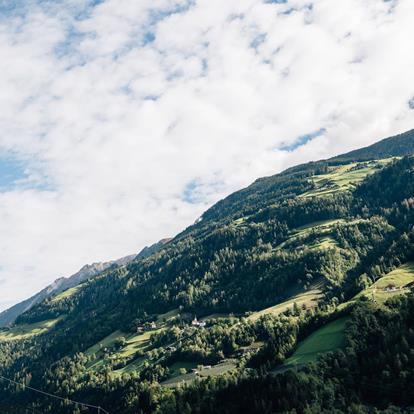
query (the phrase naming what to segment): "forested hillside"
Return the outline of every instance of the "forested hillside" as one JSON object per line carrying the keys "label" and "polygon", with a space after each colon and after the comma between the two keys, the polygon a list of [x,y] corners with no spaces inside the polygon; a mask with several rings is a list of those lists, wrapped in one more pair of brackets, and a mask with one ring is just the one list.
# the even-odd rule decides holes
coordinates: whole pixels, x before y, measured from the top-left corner
{"label": "forested hillside", "polygon": [[247,188],[229,196],[204,213],[199,221],[166,243],[123,266],[108,269],[83,283],[46,299],[18,317],[14,325],[0,331],[0,375],[23,385],[0,380],[0,401],[11,406],[30,407],[44,413],[67,413],[94,412],[89,408],[56,399],[25,389],[25,385],[62,397],[104,407],[111,413],[327,413],[410,412],[414,397],[411,388],[414,376],[414,297],[411,292],[414,279],[414,156],[414,132],[410,131],[367,148],[327,160],[301,165],[274,176],[260,179]]}

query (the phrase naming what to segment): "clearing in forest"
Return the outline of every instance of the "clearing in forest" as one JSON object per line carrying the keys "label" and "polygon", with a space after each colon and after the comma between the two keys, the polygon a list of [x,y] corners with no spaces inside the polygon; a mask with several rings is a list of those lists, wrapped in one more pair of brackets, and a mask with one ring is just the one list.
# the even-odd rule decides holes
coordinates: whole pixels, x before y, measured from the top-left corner
{"label": "clearing in forest", "polygon": [[152,349],[150,338],[153,334],[161,332],[168,323],[179,316],[179,311],[177,309],[158,315],[155,322],[156,327],[152,328],[148,327],[141,332],[134,334],[128,334],[118,330],[112,333],[88,349],[85,354],[93,358],[87,369],[95,371],[99,370],[110,365],[121,363],[126,364],[121,368],[113,370],[113,375],[119,375],[125,373],[130,373],[141,369],[144,361],[148,359],[147,352]]}
{"label": "clearing in forest", "polygon": [[[172,377],[161,383],[162,386],[169,387],[176,387],[189,384],[198,378],[216,377],[233,370],[237,368],[237,360],[233,359],[228,359],[212,366],[204,366],[189,362],[177,362],[170,367]],[[184,368],[190,372],[183,374],[177,375],[180,368]]]}
{"label": "clearing in forest", "polygon": [[288,309],[293,310],[295,302],[299,308],[304,308],[308,309],[316,307],[318,303],[323,297],[322,289],[323,285],[323,282],[318,282],[309,288],[309,290],[297,292],[288,299],[273,306],[253,313],[247,319],[254,321],[265,315],[271,314],[274,315],[278,315],[288,310]]}
{"label": "clearing in forest", "polygon": [[383,304],[388,299],[394,296],[397,296],[409,292],[412,287],[414,287],[414,263],[408,263],[401,266],[379,279],[369,287],[358,293],[355,297],[345,304],[343,306],[353,302],[358,299],[364,297],[377,303]]}
{"label": "clearing in forest", "polygon": [[358,163],[352,163],[335,167],[331,167],[329,172],[311,177],[311,179],[316,188],[303,194],[300,197],[318,197],[342,191],[346,191],[354,189],[356,185],[363,181],[368,176],[374,173],[386,165],[394,160],[394,158],[387,158],[389,159],[376,160]]}
{"label": "clearing in forest", "polygon": [[343,317],[329,323],[317,330],[301,342],[299,344],[296,350],[291,357],[286,360],[285,365],[294,365],[303,364],[315,361],[319,355],[339,349],[345,346],[345,331],[346,323],[349,318],[347,317]]}
{"label": "clearing in forest", "polygon": [[[313,222],[297,228],[292,231],[289,236],[288,239],[276,247],[276,250],[283,249],[290,249],[294,248],[296,249],[300,247],[312,249],[327,249],[337,247],[337,243],[333,234],[336,226],[356,225],[362,222],[362,219],[351,219],[340,218],[334,219]],[[312,236],[312,240],[308,239]]]}
{"label": "clearing in forest", "polygon": [[63,319],[61,318],[52,319],[34,323],[30,324],[20,324],[15,326],[11,328],[5,328],[0,331],[0,341],[22,340],[37,335],[44,334],[55,326],[59,320]]}
{"label": "clearing in forest", "polygon": [[68,289],[64,291],[52,298],[51,303],[56,303],[64,299],[68,298],[72,296],[78,291],[80,290],[81,286],[82,285],[79,285]]}

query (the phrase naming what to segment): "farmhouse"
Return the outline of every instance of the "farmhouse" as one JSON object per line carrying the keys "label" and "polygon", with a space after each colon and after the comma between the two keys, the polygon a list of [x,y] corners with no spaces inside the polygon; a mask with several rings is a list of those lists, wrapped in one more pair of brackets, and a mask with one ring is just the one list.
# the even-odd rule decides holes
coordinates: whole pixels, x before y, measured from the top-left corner
{"label": "farmhouse", "polygon": [[238,356],[249,355],[253,353],[255,353],[261,348],[262,344],[260,343],[254,343],[249,346],[240,347],[236,352],[237,357]]}
{"label": "farmhouse", "polygon": [[206,322],[202,321],[198,321],[196,315],[194,319],[191,323],[192,326],[199,327],[204,327],[206,326]]}
{"label": "farmhouse", "polygon": [[398,290],[396,286],[392,284],[388,284],[385,288],[385,291],[390,292],[392,292]]}
{"label": "farmhouse", "polygon": [[152,323],[146,323],[142,326],[137,326],[136,331],[138,333],[142,333],[146,331],[157,329],[157,324],[154,322],[150,322]]}

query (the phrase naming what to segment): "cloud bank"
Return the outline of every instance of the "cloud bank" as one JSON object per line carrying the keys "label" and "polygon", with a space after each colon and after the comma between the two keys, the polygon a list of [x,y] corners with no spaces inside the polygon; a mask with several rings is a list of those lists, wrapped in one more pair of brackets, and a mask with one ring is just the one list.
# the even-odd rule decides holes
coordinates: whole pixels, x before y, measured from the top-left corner
{"label": "cloud bank", "polygon": [[414,3],[410,0],[341,0],[286,0],[267,1],[249,0],[113,0],[19,1],[5,0],[0,7],[0,175],[0,310],[28,296],[60,276],[69,275],[86,263],[117,258],[136,251],[162,237],[171,236],[193,222],[212,203],[261,176],[273,174],[295,163],[327,156],[372,143],[379,139],[414,127],[414,56],[405,45],[414,37]]}

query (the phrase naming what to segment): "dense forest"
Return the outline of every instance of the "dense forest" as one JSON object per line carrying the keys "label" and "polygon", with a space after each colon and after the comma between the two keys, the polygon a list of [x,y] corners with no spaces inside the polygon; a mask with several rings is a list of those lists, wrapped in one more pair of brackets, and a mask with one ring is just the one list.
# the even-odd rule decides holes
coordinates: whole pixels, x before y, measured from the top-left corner
{"label": "dense forest", "polygon": [[[0,380],[0,403],[12,413],[31,408],[36,412],[69,414],[93,412],[91,408],[48,397],[26,387],[31,387],[63,398],[103,407],[111,413],[324,413],[406,413],[414,406],[414,295],[410,292],[414,281],[414,273],[407,270],[414,259],[414,156],[414,132],[410,131],[367,148],[328,160],[297,166],[275,176],[259,179],[249,187],[231,195],[211,208],[194,224],[150,254],[140,257],[124,266],[112,267],[74,288],[44,300],[19,317],[14,325],[0,331],[0,376],[12,381]],[[321,329],[338,320],[346,320],[339,345],[305,363],[289,363],[302,344]]]}

